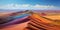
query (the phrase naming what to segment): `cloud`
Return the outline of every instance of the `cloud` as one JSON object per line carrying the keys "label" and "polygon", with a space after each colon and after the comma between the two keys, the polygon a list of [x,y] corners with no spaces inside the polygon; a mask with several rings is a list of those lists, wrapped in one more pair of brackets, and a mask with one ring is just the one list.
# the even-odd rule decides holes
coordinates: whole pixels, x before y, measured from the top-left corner
{"label": "cloud", "polygon": [[36,4],[36,5],[32,7],[35,9],[42,9],[40,10],[49,9],[56,8],[53,6],[46,5],[48,6],[44,5],[40,5]]}
{"label": "cloud", "polygon": [[31,10],[29,9],[38,10],[48,10],[52,9],[53,10],[58,9],[60,8],[55,6],[49,5],[42,5],[36,4],[36,5],[24,4],[6,4],[8,5],[4,5],[0,6],[0,9],[27,9]]}

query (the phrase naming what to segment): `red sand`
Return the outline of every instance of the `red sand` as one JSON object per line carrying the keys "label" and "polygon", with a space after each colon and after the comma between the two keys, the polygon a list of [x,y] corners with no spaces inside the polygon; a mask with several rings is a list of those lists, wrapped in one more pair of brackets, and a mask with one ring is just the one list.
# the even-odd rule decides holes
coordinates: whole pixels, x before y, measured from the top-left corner
{"label": "red sand", "polygon": [[19,24],[8,26],[4,28],[0,29],[1,30],[22,30],[28,25],[26,24],[30,21],[26,22],[21,24]]}

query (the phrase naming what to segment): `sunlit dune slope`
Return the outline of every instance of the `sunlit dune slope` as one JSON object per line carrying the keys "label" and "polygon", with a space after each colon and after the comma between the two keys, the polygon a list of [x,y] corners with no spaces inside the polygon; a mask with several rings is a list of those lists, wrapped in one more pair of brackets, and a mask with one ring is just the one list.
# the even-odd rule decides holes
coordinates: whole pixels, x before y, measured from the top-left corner
{"label": "sunlit dune slope", "polygon": [[60,15],[48,15],[43,17],[49,18],[55,20],[60,20]]}
{"label": "sunlit dune slope", "polygon": [[59,25],[55,22],[51,20],[49,20],[45,18],[44,18],[38,14],[37,13],[33,13],[30,17],[31,20],[28,26],[28,27],[32,29],[38,30],[42,29],[40,30],[60,30],[60,25]]}

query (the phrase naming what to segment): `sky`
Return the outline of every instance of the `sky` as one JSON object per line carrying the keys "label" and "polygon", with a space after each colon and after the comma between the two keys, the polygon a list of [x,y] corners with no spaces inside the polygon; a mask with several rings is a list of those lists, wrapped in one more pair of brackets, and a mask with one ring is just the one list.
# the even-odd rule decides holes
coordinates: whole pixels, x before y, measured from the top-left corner
{"label": "sky", "polygon": [[33,10],[31,9],[36,10],[60,10],[60,0],[0,0],[0,9],[26,9]]}

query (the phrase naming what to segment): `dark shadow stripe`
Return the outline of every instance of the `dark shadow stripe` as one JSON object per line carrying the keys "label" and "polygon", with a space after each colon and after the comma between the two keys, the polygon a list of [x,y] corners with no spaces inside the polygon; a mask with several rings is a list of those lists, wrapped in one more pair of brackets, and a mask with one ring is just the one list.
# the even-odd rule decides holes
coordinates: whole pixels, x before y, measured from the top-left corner
{"label": "dark shadow stripe", "polygon": [[52,19],[41,16],[43,18],[48,20],[53,21]]}
{"label": "dark shadow stripe", "polygon": [[38,22],[31,21],[34,23],[39,26],[46,28],[49,28],[45,26],[43,26],[44,24],[41,25],[41,22],[39,25]]}
{"label": "dark shadow stripe", "polygon": [[[33,20],[39,23],[43,24],[39,19],[34,19],[30,18]],[[48,23],[44,24],[44,25],[48,27],[48,26],[52,27],[57,25],[52,25]]]}
{"label": "dark shadow stripe", "polygon": [[39,27],[37,27],[37,26],[30,23],[29,24],[37,28],[42,30],[46,30],[46,29]]}

